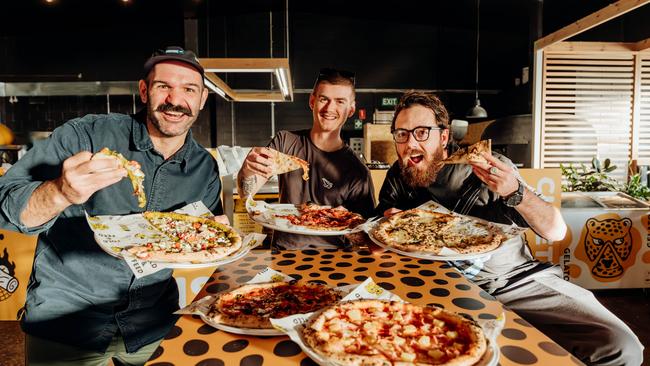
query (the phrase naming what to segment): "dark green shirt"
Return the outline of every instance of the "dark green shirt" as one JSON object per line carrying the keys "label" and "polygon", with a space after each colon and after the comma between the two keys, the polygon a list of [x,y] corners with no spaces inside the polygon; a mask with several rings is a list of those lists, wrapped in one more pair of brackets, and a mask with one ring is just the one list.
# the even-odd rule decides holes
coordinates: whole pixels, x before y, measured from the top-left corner
{"label": "dark green shirt", "polygon": [[[178,289],[169,269],[138,279],[135,278],[126,263],[103,252],[96,243],[84,217],[84,209],[91,215],[125,215],[145,211],[172,211],[192,202],[201,201],[216,214],[221,214],[220,183],[217,165],[213,157],[193,139],[190,131],[182,148],[167,160],[155,150],[142,118],[118,114],[90,115],[69,121],[54,131],[50,138],[37,144],[0,179],[0,222],[4,228],[39,235],[32,271],[27,291],[26,310],[22,325],[26,333],[58,342],[104,352],[117,330],[123,335],[128,353],[165,336],[177,318],[171,313],[178,308]],[[120,152],[128,159],[139,162],[145,175],[146,208],[139,208],[130,181],[126,179],[97,192],[84,204],[71,206],[49,222],[39,227],[27,228],[20,223],[20,216],[32,193],[44,181],[60,177],[63,160],[81,151],[96,152],[105,147]]]}

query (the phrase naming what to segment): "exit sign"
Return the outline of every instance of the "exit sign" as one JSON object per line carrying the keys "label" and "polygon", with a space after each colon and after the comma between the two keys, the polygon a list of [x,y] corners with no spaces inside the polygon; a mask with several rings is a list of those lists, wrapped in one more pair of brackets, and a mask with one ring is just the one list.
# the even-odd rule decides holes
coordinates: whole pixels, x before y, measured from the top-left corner
{"label": "exit sign", "polygon": [[398,98],[396,97],[382,97],[381,102],[381,106],[384,107],[396,106],[398,103]]}

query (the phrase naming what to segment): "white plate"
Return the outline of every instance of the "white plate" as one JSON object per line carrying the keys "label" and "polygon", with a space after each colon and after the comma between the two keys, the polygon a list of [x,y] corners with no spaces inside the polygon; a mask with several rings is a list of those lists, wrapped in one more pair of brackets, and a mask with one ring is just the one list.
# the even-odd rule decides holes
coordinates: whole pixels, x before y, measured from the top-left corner
{"label": "white plate", "polygon": [[366,232],[373,242],[383,248],[402,255],[422,259],[442,261],[467,260],[472,260],[489,256],[497,253],[504,248],[506,243],[515,238],[504,241],[500,245],[500,246],[490,251],[482,253],[464,254],[455,253],[434,255],[430,253],[419,251],[408,252],[397,249],[387,245],[376,239],[372,233],[377,224],[383,220],[379,220],[366,226]]}
{"label": "white plate", "polygon": [[[306,235],[329,236],[338,236],[363,231],[363,223],[353,229],[337,230],[321,230],[311,229],[291,224],[288,220],[275,217],[271,218],[264,216],[267,215],[279,214],[284,215],[300,215],[296,205],[290,204],[271,204],[260,201],[253,201],[256,206],[251,206],[251,200],[247,200],[246,207],[250,218],[257,223],[265,227],[283,232]],[[256,214],[252,212],[255,210],[264,210],[266,214]]]}

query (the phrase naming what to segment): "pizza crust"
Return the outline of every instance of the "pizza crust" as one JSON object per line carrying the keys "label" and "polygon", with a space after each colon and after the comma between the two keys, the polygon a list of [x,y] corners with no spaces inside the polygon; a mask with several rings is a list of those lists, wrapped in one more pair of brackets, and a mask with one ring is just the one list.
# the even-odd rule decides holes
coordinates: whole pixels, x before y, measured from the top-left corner
{"label": "pizza crust", "polygon": [[138,161],[128,161],[121,153],[111,150],[105,147],[103,149],[93,155],[91,159],[116,159],[127,172],[127,176],[131,182],[133,189],[133,194],[138,198],[138,206],[142,208],[146,206],[146,196],[144,188],[144,180],[145,176]]}
{"label": "pizza crust", "polygon": [[480,154],[484,152],[491,154],[491,139],[480,141],[470,146],[463,148],[461,148],[455,152],[446,159],[441,162],[444,164],[460,164],[483,163],[488,163],[486,159]]}

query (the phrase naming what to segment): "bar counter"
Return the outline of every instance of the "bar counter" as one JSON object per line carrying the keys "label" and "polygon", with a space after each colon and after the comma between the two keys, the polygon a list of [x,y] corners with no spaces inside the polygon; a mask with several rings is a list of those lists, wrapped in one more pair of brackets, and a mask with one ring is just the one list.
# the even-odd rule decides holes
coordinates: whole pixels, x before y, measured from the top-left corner
{"label": "bar counter", "polygon": [[[516,365],[583,365],[580,361],[514,313],[505,308],[494,298],[466,279],[452,267],[443,262],[412,258],[389,252],[379,254],[366,251],[357,252],[331,249],[321,250],[285,251],[275,255],[268,251],[257,250],[240,260],[217,268],[195,299],[234,288],[248,281],[258,272],[267,266],[296,278],[339,286],[360,283],[369,276],[382,287],[396,294],[406,301],[421,305],[434,304],[459,313],[468,314],[477,319],[493,319],[505,312],[506,323],[497,341],[500,352],[499,364],[503,366]],[[261,365],[300,366],[316,365],[286,336],[250,336],[227,333],[207,325],[197,316],[183,315],[167,335],[146,365],[150,366],[225,365],[257,366]]]}

